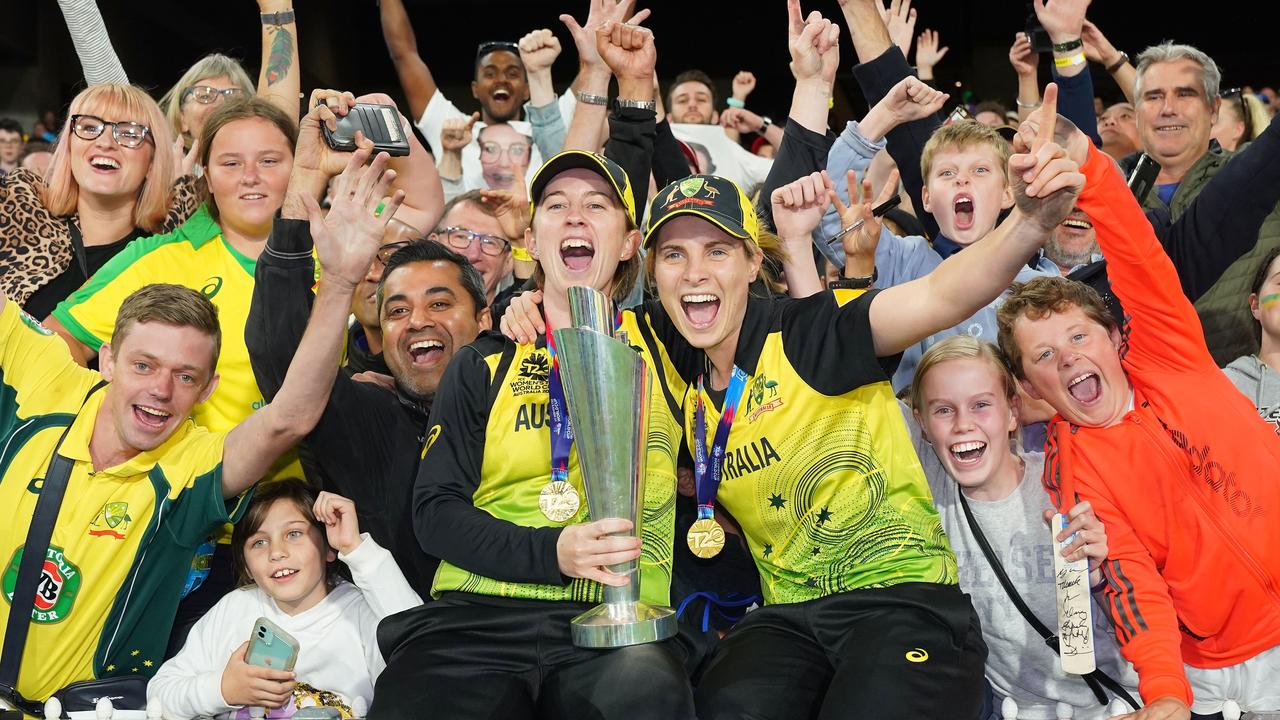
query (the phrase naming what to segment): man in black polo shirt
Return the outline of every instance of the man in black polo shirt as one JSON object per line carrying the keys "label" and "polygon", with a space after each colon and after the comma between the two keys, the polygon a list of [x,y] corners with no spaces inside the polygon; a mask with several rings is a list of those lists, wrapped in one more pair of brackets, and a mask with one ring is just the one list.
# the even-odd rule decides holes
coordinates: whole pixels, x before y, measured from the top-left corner
{"label": "man in black polo shirt", "polygon": [[[320,469],[326,488],[355,500],[361,524],[378,543],[391,550],[414,589],[426,598],[438,561],[421,552],[413,533],[409,511],[413,485],[424,442],[430,406],[440,379],[454,351],[472,342],[490,324],[482,277],[463,257],[439,243],[424,240],[409,244],[385,258],[377,293],[377,311],[383,356],[395,382],[394,390],[354,380],[338,372],[322,418],[301,444],[304,458]],[[278,391],[309,320],[315,269],[304,195],[317,196],[316,183],[295,165],[286,200],[255,270],[255,288],[245,337],[256,379],[268,400]],[[339,364],[341,357],[310,359],[315,362]],[[373,264],[378,248],[370,247],[367,262]]]}

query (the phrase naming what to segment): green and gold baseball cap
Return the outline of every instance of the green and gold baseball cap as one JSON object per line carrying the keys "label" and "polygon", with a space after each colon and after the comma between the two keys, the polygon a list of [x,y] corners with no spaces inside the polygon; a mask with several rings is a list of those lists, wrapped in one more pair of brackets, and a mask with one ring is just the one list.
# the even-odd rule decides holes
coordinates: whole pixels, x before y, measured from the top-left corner
{"label": "green and gold baseball cap", "polygon": [[661,226],[672,218],[684,215],[692,215],[703,218],[733,236],[748,241],[753,246],[758,246],[760,226],[758,217],[750,200],[736,183],[726,178],[710,175],[693,175],[667,185],[655,195],[649,209],[649,228],[642,245],[647,249],[651,247]]}
{"label": "green and gold baseball cap", "polygon": [[591,170],[607,180],[613,186],[633,226],[636,222],[635,200],[627,174],[620,166],[605,156],[595,153],[579,150],[566,150],[554,156],[545,162],[534,175],[530,187],[530,218],[532,219],[545,188],[555,176],[566,170],[579,168]]}

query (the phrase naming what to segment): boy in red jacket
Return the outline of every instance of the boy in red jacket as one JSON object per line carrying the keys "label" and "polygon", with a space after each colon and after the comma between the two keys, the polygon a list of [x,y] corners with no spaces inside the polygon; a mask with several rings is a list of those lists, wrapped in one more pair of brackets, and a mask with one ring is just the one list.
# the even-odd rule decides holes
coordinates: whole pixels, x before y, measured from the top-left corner
{"label": "boy in red jacket", "polygon": [[1086,499],[1107,526],[1109,549],[1100,598],[1113,619],[1122,651],[1138,670],[1145,709],[1124,717],[1153,720],[1220,712],[1224,700],[1233,699],[1247,710],[1280,710],[1280,441],[1218,368],[1207,350],[1197,315],[1181,291],[1175,270],[1113,163],[1062,118],[1057,118],[1060,140],[1087,177],[1077,205],[1092,218],[1114,289],[1129,315],[1119,329],[1094,290],[1063,278],[1039,278],[1015,287],[998,314],[1000,344],[1027,393],[1050,403],[1058,413],[1049,426],[1044,484],[1061,512]]}

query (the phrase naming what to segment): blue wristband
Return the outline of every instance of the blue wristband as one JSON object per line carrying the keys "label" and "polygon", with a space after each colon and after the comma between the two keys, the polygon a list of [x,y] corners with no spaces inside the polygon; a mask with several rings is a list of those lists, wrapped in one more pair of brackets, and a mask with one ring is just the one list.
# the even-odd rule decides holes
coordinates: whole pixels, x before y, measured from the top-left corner
{"label": "blue wristband", "polygon": [[738,108],[745,108],[745,102],[733,97],[729,97],[731,98],[726,99],[726,103],[731,107]]}

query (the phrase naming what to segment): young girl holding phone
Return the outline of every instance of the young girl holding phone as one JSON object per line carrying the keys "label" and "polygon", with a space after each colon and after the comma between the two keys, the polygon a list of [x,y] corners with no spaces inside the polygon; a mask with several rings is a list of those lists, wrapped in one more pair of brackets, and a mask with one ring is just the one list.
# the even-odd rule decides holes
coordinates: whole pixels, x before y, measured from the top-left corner
{"label": "young girl holding phone", "polygon": [[[377,624],[385,616],[421,604],[388,551],[359,531],[354,503],[340,496],[314,490],[301,481],[290,479],[260,486],[232,538],[237,568],[245,585],[224,596],[192,629],[181,651],[161,667],[148,686],[148,698],[159,700],[166,717],[183,718],[198,716],[248,717],[248,706],[268,707],[268,717],[291,717],[303,703],[335,707],[349,717],[356,697],[372,702],[374,681],[385,665],[376,643]],[[292,671],[259,667],[245,662],[258,618],[265,618],[297,640],[297,662]],[[339,576],[334,561],[341,559],[350,571],[353,583]]]}

